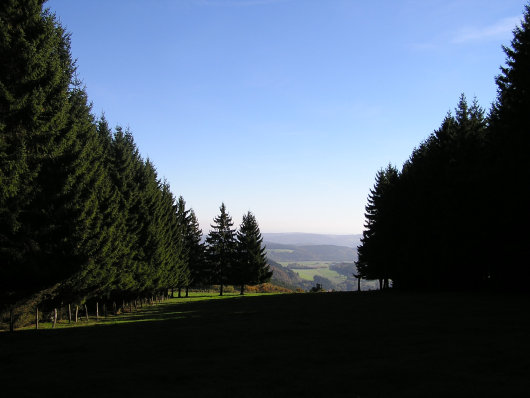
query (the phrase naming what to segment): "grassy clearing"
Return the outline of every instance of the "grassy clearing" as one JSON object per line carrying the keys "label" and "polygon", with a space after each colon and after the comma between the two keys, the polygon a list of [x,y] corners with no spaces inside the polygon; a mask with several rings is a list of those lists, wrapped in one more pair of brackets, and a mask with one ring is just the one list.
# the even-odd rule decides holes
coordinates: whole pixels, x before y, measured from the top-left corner
{"label": "grassy clearing", "polygon": [[318,275],[328,279],[335,284],[339,284],[347,279],[345,276],[341,275],[334,271],[327,268],[321,268],[317,269],[297,269],[292,271],[297,272],[302,279],[313,280],[314,276]]}
{"label": "grassy clearing", "polygon": [[[308,267],[314,267],[311,269],[293,269],[301,278],[309,281],[313,281],[314,276],[317,275],[329,279],[333,283],[337,285],[343,282],[347,279],[345,276],[340,274],[332,270],[328,267],[335,262],[323,261],[298,261],[295,263]],[[286,266],[294,262],[282,262],[281,265]]]}
{"label": "grassy clearing", "polygon": [[83,327],[36,331],[30,330],[0,334],[0,382],[4,393],[26,397],[47,395],[85,397],[143,397],[164,395],[240,397],[301,396],[355,397],[527,397],[530,390],[530,319],[527,315],[530,297],[475,294],[411,294],[395,292],[297,294],[217,298],[197,297],[185,303],[176,300],[155,306],[145,322],[125,322],[103,327]]}

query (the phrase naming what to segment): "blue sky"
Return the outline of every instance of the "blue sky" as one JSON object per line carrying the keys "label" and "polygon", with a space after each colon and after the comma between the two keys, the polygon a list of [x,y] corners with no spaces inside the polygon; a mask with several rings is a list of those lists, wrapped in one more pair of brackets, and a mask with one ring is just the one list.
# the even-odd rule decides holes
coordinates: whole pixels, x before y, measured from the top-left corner
{"label": "blue sky", "polygon": [[500,45],[508,45],[526,2],[519,0],[412,0],[408,1],[320,0],[94,0],[89,1],[51,0],[46,3],[72,35],[72,52],[96,115],[104,112],[111,125],[129,126],[144,157],[149,157],[155,163],[160,176],[168,180],[176,196],[181,195],[197,214],[205,233],[224,201],[237,226],[246,210],[254,212],[263,232],[361,233],[363,227],[366,199],[378,169],[392,163],[400,167],[416,146],[440,125],[445,114],[455,106],[461,93],[488,109],[496,94],[494,79],[505,59]]}

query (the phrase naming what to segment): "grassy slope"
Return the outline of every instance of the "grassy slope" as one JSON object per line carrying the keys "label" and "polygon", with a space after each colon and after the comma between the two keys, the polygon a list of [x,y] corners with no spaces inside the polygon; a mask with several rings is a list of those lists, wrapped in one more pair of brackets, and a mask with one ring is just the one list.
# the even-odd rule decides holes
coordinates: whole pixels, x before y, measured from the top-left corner
{"label": "grassy slope", "polygon": [[526,396],[530,388],[530,320],[527,315],[530,297],[451,294],[347,293],[275,295],[192,302],[176,305],[175,301],[154,307],[144,313],[151,322],[123,323],[111,326],[0,333],[0,383],[3,392],[11,391],[18,396],[108,396],[146,397],[159,395],[252,397],[283,396],[404,397],[471,397]]}

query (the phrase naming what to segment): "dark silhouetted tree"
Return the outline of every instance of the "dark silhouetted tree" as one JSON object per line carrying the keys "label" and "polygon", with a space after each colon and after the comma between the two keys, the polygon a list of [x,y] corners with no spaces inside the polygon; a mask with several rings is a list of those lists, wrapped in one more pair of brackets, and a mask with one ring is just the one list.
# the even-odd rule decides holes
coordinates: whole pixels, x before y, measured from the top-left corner
{"label": "dark silhouetted tree", "polygon": [[209,266],[209,272],[211,273],[212,281],[220,285],[220,295],[223,295],[223,286],[229,282],[231,277],[231,273],[236,261],[236,249],[235,230],[232,229],[233,223],[232,219],[226,210],[224,203],[221,204],[219,216],[214,218],[214,224],[211,225],[211,230],[206,238],[207,248],[206,252]]}
{"label": "dark silhouetted tree", "polygon": [[237,233],[237,260],[234,264],[232,275],[232,280],[235,284],[240,286],[240,294],[243,295],[245,284],[252,285],[268,282],[272,276],[272,272],[269,267],[266,256],[266,251],[257,221],[254,215],[249,211],[247,214],[243,215],[242,222]]}
{"label": "dark silhouetted tree", "polygon": [[491,135],[489,143],[490,163],[490,197],[486,198],[494,216],[489,228],[498,232],[491,237],[488,243],[489,250],[490,276],[493,281],[503,287],[516,287],[528,289],[528,280],[530,276],[530,268],[527,264],[530,253],[530,231],[528,227],[530,220],[530,184],[530,133],[530,5],[526,5],[522,22],[514,31],[514,36],[510,47],[503,47],[506,57],[506,64],[501,69],[501,73],[496,79],[498,90],[498,96],[491,113]]}
{"label": "dark silhouetted tree", "polygon": [[386,169],[379,170],[376,175],[376,182],[368,197],[365,216],[366,220],[365,226],[365,230],[361,239],[361,244],[358,248],[357,272],[359,276],[365,279],[376,279],[380,281],[380,288],[388,287],[389,280],[392,276],[392,266],[394,259],[394,254],[389,250],[389,246],[393,246],[396,230],[396,213],[394,212],[395,198],[395,191],[399,174],[397,170],[394,166],[388,165]]}

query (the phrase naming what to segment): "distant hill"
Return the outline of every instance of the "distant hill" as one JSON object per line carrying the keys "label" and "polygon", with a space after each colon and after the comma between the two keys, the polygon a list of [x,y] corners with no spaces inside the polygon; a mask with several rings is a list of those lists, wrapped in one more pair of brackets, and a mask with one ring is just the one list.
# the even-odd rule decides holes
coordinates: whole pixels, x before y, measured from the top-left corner
{"label": "distant hill", "polygon": [[323,234],[301,233],[262,233],[265,242],[276,243],[280,244],[301,246],[318,245],[326,245],[343,246],[352,248],[356,248],[360,243],[360,238],[363,236],[359,234],[343,235]]}
{"label": "distant hill", "polygon": [[289,269],[282,266],[269,258],[268,261],[270,267],[273,272],[273,275],[271,281],[272,284],[292,289],[300,288],[304,290],[308,290],[313,286],[312,282],[305,280],[299,277],[297,273]]}
{"label": "distant hill", "polygon": [[277,262],[316,261],[351,262],[355,261],[357,258],[357,251],[350,247],[331,245],[309,245],[303,246],[279,244],[270,242],[266,243],[267,257]]}

